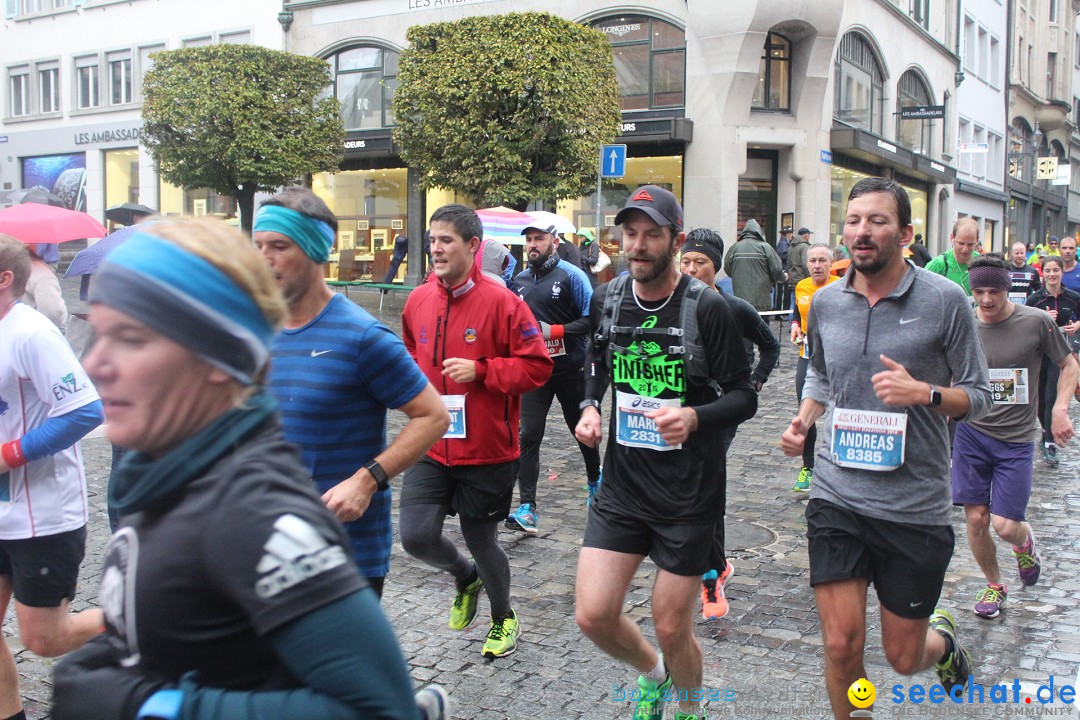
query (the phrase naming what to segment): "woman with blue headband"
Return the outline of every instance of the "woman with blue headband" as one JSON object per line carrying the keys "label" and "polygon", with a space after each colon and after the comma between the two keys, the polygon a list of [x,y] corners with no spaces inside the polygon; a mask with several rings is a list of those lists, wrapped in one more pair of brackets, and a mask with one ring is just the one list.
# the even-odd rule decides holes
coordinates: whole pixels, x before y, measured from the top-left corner
{"label": "woman with blue headband", "polygon": [[[56,720],[133,720],[137,718],[176,718],[181,720],[421,718],[402,655],[374,594],[355,570],[342,529],[308,484],[295,447],[284,442],[274,402],[262,389],[272,336],[284,315],[284,302],[265,263],[241,233],[213,221],[178,220],[158,222],[112,252],[95,278],[89,315],[98,339],[83,362],[103,397],[110,440],[128,451],[108,492],[123,521],[109,544],[99,594],[106,622],[105,631],[56,665],[52,717]],[[422,697],[435,705],[446,696],[428,690]]]}

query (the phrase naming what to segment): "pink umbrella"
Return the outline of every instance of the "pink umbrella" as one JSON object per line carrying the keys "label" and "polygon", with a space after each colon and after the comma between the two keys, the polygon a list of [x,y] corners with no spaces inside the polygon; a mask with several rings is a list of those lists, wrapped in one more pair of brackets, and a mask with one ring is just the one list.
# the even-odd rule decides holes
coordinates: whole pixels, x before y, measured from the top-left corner
{"label": "pink umbrella", "polygon": [[483,225],[484,239],[495,239],[500,241],[521,243],[521,230],[537,221],[525,213],[501,206],[497,207],[475,210]]}
{"label": "pink umbrella", "polygon": [[57,243],[89,238],[102,238],[108,233],[103,225],[86,213],[35,203],[25,203],[0,210],[0,232],[9,235],[26,244]]}

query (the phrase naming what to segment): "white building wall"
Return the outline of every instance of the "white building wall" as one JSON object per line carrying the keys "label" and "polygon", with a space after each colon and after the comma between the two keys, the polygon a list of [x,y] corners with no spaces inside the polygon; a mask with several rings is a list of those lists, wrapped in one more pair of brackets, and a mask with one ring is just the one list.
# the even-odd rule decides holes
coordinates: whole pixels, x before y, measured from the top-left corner
{"label": "white building wall", "polygon": [[[282,30],[276,19],[281,5],[263,0],[231,0],[225,3],[208,0],[88,0],[77,7],[29,16],[7,17],[0,21],[0,70],[4,89],[0,97],[8,96],[10,69],[28,65],[33,78],[39,60],[56,60],[59,69],[60,113],[11,117],[10,99],[3,100],[0,117],[0,169],[0,189],[18,189],[21,185],[21,157],[85,152],[87,211],[100,219],[103,214],[103,150],[134,147],[138,141],[131,136],[141,125],[140,83],[146,60],[144,49],[175,49],[189,44],[243,41],[277,49],[281,47]],[[76,58],[97,54],[102,78],[99,108],[77,110]],[[124,51],[131,53],[133,82],[131,103],[111,106],[107,74],[109,54]],[[159,182],[147,153],[140,148],[140,202],[157,208]],[[36,107],[36,91],[31,93],[32,107]],[[120,133],[121,137],[113,139],[106,132]]]}

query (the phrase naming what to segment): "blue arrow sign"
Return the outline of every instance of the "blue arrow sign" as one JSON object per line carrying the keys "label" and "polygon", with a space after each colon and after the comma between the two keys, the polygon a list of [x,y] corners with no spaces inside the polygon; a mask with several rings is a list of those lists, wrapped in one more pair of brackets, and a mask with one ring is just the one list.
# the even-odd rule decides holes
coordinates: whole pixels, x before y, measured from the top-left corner
{"label": "blue arrow sign", "polygon": [[601,152],[600,175],[605,178],[620,178],[625,175],[627,151],[627,147],[624,143],[614,145],[604,145]]}

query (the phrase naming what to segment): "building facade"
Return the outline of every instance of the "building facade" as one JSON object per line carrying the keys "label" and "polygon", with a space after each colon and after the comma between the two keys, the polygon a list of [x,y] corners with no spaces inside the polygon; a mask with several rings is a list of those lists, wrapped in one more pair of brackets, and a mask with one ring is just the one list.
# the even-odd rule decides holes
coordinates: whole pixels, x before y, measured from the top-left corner
{"label": "building facade", "polygon": [[1010,0],[1009,83],[1007,192],[1009,196],[1007,211],[1007,241],[1022,241],[1031,246],[1042,243],[1052,235],[1061,236],[1067,229],[1070,162],[1068,150],[1074,128],[1072,97],[1076,17],[1080,3],[1061,0]]}
{"label": "building facade", "polygon": [[280,48],[282,31],[276,19],[279,8],[267,3],[153,0],[6,0],[0,56],[4,77],[3,107],[0,111],[0,205],[4,205],[5,191],[40,186],[61,197],[67,206],[86,211],[104,222],[104,208],[126,202],[140,203],[167,213],[216,214],[230,219],[236,215],[233,199],[204,190],[183,190],[160,180],[145,149],[140,146],[142,80],[156,51],[216,43],[251,43]]}
{"label": "building facade", "polygon": [[958,88],[956,167],[957,173],[955,210],[957,215],[973,217],[980,223],[982,246],[988,250],[1002,250],[1006,241],[1004,222],[1006,207],[1009,199],[1005,184],[1007,161],[1006,139],[1008,135],[1007,92],[1008,5],[1001,0],[961,0],[958,37],[962,59],[962,79]]}

